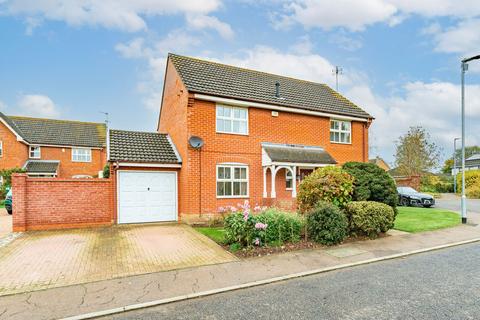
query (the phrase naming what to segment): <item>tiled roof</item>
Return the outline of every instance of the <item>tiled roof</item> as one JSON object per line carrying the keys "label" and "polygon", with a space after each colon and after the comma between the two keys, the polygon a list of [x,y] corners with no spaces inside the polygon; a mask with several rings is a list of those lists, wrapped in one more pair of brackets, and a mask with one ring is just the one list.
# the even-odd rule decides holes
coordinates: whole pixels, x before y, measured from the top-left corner
{"label": "tiled roof", "polygon": [[59,161],[54,161],[34,160],[28,160],[25,166],[27,173],[49,173],[53,174],[57,173],[57,170],[59,165]]}
{"label": "tiled roof", "polygon": [[[322,112],[365,118],[372,118],[372,116],[326,85],[257,71],[173,54],[169,54],[169,58],[178,72],[187,89],[191,92],[263,103],[313,111]],[[275,96],[277,81],[279,85],[280,99]]]}
{"label": "tiled roof", "polygon": [[78,121],[58,120],[15,116],[3,116],[3,119],[7,118],[14,125],[13,129],[25,140],[31,144],[54,145],[74,146],[85,147],[96,147],[100,148],[105,146],[106,138],[106,125],[101,123],[82,122]]}
{"label": "tiled roof", "polygon": [[314,147],[299,145],[286,145],[263,143],[262,147],[272,161],[277,162],[300,163],[327,164],[335,164],[337,163],[333,157],[326,151],[320,147]]}
{"label": "tiled roof", "polygon": [[175,149],[170,140],[167,134],[162,134],[154,132],[144,132],[117,130],[110,130],[110,160],[113,161],[138,162],[149,163],[169,163],[173,164],[177,163],[181,163],[181,161],[177,156]]}
{"label": "tiled roof", "polygon": [[474,154],[465,160],[466,166],[480,166],[480,154]]}

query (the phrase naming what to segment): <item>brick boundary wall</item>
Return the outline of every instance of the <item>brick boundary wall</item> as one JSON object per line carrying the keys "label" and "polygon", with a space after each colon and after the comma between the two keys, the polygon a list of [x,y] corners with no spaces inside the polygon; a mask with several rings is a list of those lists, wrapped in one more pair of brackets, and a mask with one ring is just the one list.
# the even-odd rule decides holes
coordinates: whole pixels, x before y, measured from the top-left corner
{"label": "brick boundary wall", "polygon": [[112,179],[69,179],[47,178],[30,178],[25,174],[12,174],[13,207],[13,232],[33,230],[61,229],[112,225],[114,221],[114,192]]}
{"label": "brick boundary wall", "polygon": [[393,177],[397,186],[400,187],[410,187],[415,189],[415,190],[419,191],[420,187],[420,176],[418,175],[414,175],[410,176],[399,176]]}

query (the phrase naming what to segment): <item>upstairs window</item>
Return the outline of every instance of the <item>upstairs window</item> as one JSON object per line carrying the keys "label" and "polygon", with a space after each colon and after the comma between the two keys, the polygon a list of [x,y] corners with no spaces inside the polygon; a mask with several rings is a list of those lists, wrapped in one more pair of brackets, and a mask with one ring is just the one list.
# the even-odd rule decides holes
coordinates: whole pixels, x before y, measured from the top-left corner
{"label": "upstairs window", "polygon": [[248,196],[248,167],[243,165],[217,165],[217,198],[239,198]]}
{"label": "upstairs window", "polygon": [[233,107],[221,105],[217,105],[216,110],[216,132],[223,133],[237,134],[246,135],[248,134],[248,109],[246,108]]}
{"label": "upstairs window", "polygon": [[30,146],[29,151],[29,158],[34,159],[40,159],[41,157],[41,150],[40,146]]}
{"label": "upstairs window", "polygon": [[75,148],[73,149],[72,150],[72,161],[75,162],[91,162],[91,149],[79,148]]}
{"label": "upstairs window", "polygon": [[4,156],[3,155],[3,143],[4,142],[0,141],[0,157]]}
{"label": "upstairs window", "polygon": [[330,141],[335,143],[339,143],[350,144],[351,142],[351,121],[331,120],[330,135]]}

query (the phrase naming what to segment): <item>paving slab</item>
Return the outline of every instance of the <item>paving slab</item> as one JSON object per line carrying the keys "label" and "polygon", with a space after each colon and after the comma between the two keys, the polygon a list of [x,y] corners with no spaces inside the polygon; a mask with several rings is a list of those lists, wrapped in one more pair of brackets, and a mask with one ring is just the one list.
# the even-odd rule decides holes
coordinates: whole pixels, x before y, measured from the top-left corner
{"label": "paving slab", "polygon": [[27,232],[0,248],[0,295],[5,295],[97,281],[148,273],[235,261],[238,259],[223,249],[210,239],[200,234],[187,225],[173,224],[169,225],[147,225],[117,226],[106,228],[66,230],[57,231]]}
{"label": "paving slab", "polygon": [[336,257],[328,254],[326,249],[305,250],[235,261],[221,264],[210,265],[163,272],[159,272],[101,281],[1,297],[0,302],[0,319],[57,319],[87,313],[186,295],[259,281],[325,268],[333,268],[352,263],[358,263],[372,259],[385,257],[457,242],[480,238],[480,227],[475,227],[462,225],[452,228],[415,234],[405,234],[344,244],[334,248],[346,252],[355,252],[359,254]]}

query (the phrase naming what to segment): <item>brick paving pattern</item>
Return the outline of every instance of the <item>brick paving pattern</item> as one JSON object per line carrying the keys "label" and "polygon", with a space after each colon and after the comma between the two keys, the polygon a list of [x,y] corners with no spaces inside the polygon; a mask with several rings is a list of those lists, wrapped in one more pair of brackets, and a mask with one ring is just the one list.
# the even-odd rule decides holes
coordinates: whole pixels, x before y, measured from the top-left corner
{"label": "brick paving pattern", "polygon": [[117,226],[106,228],[30,232],[23,235],[0,249],[0,295],[4,295],[51,288],[128,276],[184,268],[235,261],[235,257],[223,249],[211,240],[185,225],[139,225],[135,226]]}

